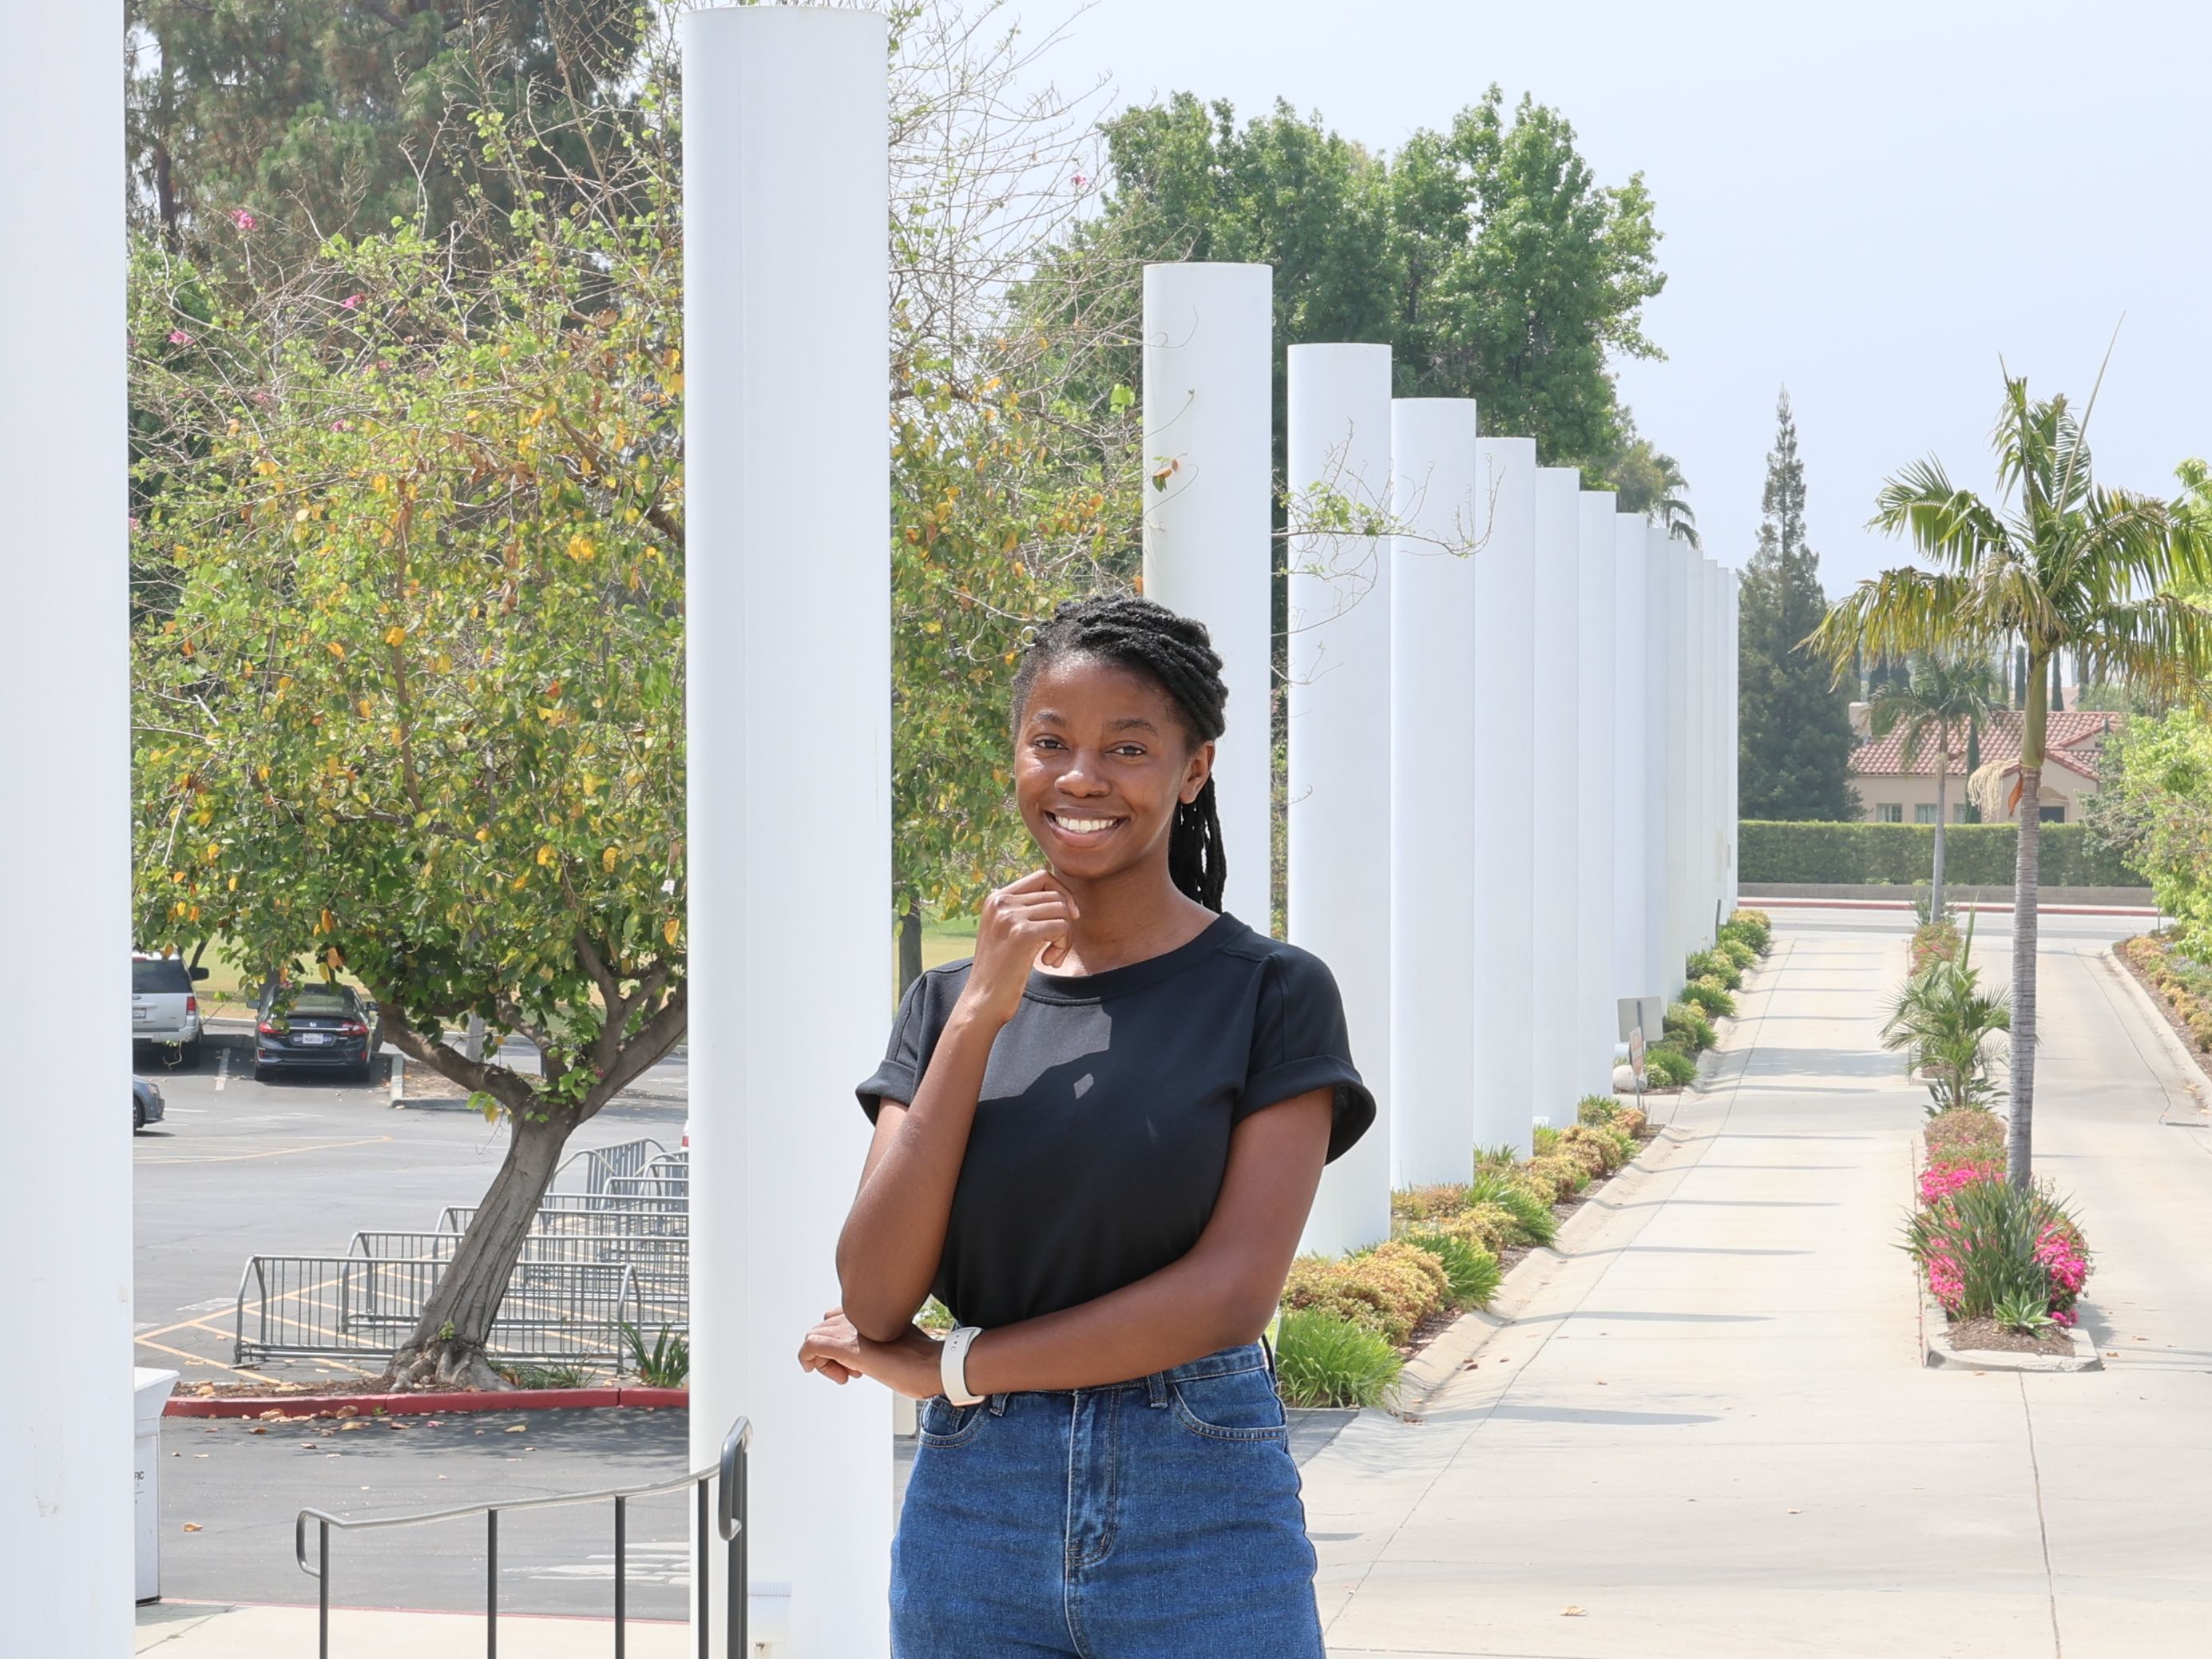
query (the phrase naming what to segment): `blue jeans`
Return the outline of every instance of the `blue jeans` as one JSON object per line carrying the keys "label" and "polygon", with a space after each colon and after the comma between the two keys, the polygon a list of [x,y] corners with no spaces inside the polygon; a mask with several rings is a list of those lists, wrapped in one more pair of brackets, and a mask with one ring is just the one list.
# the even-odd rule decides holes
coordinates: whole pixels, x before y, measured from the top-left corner
{"label": "blue jeans", "polygon": [[1324,1659],[1298,1477],[1266,1350],[1252,1343],[1133,1382],[1095,1389],[1017,1393],[960,1409],[940,1396],[922,1404],[918,1449],[894,1545],[890,1589],[894,1659]]}

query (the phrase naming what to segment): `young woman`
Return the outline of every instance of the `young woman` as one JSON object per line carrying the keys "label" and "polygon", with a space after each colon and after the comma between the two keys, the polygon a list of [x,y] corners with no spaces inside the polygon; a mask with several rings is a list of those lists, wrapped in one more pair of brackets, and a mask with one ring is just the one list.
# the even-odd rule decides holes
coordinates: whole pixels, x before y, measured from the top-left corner
{"label": "young woman", "polygon": [[[972,959],[926,973],[903,999],[884,1063],[858,1090],[874,1135],[837,1255],[843,1304],[805,1339],[800,1364],[840,1382],[865,1375],[927,1402],[894,1553],[890,1614],[896,1659],[1205,1659],[1228,1655],[1322,1659],[1310,1545],[1263,1331],[1272,1317],[1325,1162],[1356,1141],[1376,1109],[1350,1058],[1336,986],[1320,961],[1218,912],[1224,867],[1210,773],[1226,695],[1204,627],[1140,599],[1066,605],[1038,635],[1014,680],[1015,799],[1046,867],[989,896]],[[933,1291],[957,1322],[943,1344],[911,1322]]]}

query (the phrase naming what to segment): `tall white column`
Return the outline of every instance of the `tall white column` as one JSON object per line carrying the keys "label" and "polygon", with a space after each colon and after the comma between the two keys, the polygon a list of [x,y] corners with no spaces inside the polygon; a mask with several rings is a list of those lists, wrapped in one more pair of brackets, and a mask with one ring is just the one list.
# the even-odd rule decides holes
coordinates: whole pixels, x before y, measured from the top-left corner
{"label": "tall white column", "polygon": [[1669,934],[1664,970],[1670,996],[1685,983],[1684,961],[1690,948],[1695,905],[1695,796],[1699,745],[1694,714],[1694,607],[1692,593],[1693,553],[1679,539],[1668,544],[1669,588],[1668,706],[1670,726],[1677,737],[1671,749],[1669,775]]}
{"label": "tall white column", "polygon": [[1680,749],[1671,688],[1675,669],[1674,603],[1674,543],[1656,525],[1647,526],[1646,664],[1645,740],[1648,757],[1646,775],[1646,975],[1650,994],[1668,999],[1679,983],[1679,963],[1668,962],[1674,938],[1674,898],[1676,826],[1674,779]]}
{"label": "tall white column", "polygon": [[1301,1248],[1333,1255],[1388,1238],[1392,1172],[1390,1119],[1391,620],[1389,544],[1380,538],[1312,532],[1306,511],[1316,487],[1362,505],[1387,509],[1390,497],[1390,348],[1376,344],[1310,344],[1288,349],[1287,489],[1290,493],[1287,921],[1290,939],[1320,957],[1334,972],[1343,999],[1353,1056],[1378,1103],[1377,1121],[1364,1138],[1326,1169]]}
{"label": "tall white column", "polygon": [[1727,763],[1726,821],[1729,870],[1726,908],[1732,914],[1740,905],[1740,690],[1741,580],[1739,573],[1729,572],[1725,648],[1728,676],[1723,738]]}
{"label": "tall white column", "polygon": [[1392,1182],[1399,1187],[1467,1180],[1475,1135],[1474,1049],[1468,1039],[1469,1011],[1478,1011],[1480,858],[1470,860],[1467,827],[1477,811],[1475,697],[1477,574],[1487,548],[1470,557],[1462,550],[1478,535],[1485,515],[1476,460],[1477,405],[1470,399],[1398,399],[1391,404],[1391,512],[1411,532],[1394,539],[1389,580],[1392,635],[1390,710]]}
{"label": "tall white column", "polygon": [[1701,948],[1710,925],[1712,861],[1710,842],[1710,780],[1711,742],[1709,719],[1710,618],[1707,605],[1706,561],[1692,550],[1687,562],[1690,659],[1688,685],[1690,724],[1694,746],[1690,781],[1691,860],[1687,892],[1686,952]]}
{"label": "tall white column", "polygon": [[1639,514],[1618,514],[1613,526],[1614,572],[1613,643],[1614,684],[1611,795],[1615,817],[1613,997],[1617,1000],[1658,994],[1649,976],[1652,954],[1647,944],[1648,838],[1647,793],[1650,758],[1646,731],[1650,699],[1645,678],[1650,642],[1647,609],[1650,561],[1647,521]]}
{"label": "tall white column", "polygon": [[1722,570],[1717,561],[1706,557],[1700,560],[1700,598],[1705,621],[1700,679],[1702,732],[1705,743],[1701,797],[1701,854],[1704,866],[1701,880],[1700,943],[1708,947],[1715,942],[1725,874],[1722,804],[1723,769],[1720,722],[1723,701],[1724,658],[1722,628]]}
{"label": "tall white column", "polygon": [[[738,1414],[752,1419],[750,1573],[763,1623],[786,1622],[793,1659],[866,1659],[887,1652],[891,1401],[874,1385],[833,1386],[793,1363],[800,1337],[839,1298],[833,1251],[868,1140],[851,1088],[878,1060],[890,1011],[889,484],[885,432],[888,182],[884,18],[868,10],[767,6],[693,10],[682,19],[685,82],[689,807],[694,1295],[690,1449],[695,1464],[712,1457]],[[824,672],[817,639],[793,619],[832,617],[840,640],[835,672]],[[714,1587],[715,1651],[725,1601]]]}
{"label": "tall white column", "polygon": [[1532,1112],[1534,1122],[1561,1127],[1575,1121],[1575,1103],[1579,1096],[1579,852],[1577,744],[1579,698],[1577,601],[1580,535],[1580,473],[1575,468],[1542,467],[1537,472],[1530,664],[1531,765],[1521,785],[1502,775],[1492,786],[1524,797],[1533,839]]}
{"label": "tall white column", "polygon": [[1227,863],[1224,908],[1265,935],[1272,922],[1272,269],[1260,264],[1176,263],[1147,265],[1144,273],[1143,424],[1146,471],[1171,468],[1162,489],[1145,490],[1143,580],[1146,597],[1205,623],[1221,658],[1228,691],[1226,732],[1219,745],[1213,773]]}
{"label": "tall white column", "polygon": [[109,1658],[132,1651],[131,1152],[125,1110],[129,1053],[118,1018],[127,1000],[131,939],[124,245],[118,188],[124,166],[120,5],[110,3],[12,8],[8,43],[21,68],[0,107],[0,142],[15,161],[0,172],[0,212],[15,249],[0,265],[0,487],[9,514],[0,557],[9,626],[0,662],[0,766],[10,798],[0,814],[0,858],[11,873],[9,950],[0,952],[0,1004],[36,1014],[36,1038],[11,1044],[5,1118],[14,1182],[0,1212],[0,1315],[28,1349],[0,1380],[0,1547],[9,1651]]}
{"label": "tall white column", "polygon": [[1480,898],[1477,930],[1469,945],[1480,968],[1473,1014],[1476,1144],[1530,1150],[1534,1116],[1558,1108],[1537,1102],[1534,1053],[1534,848],[1540,807],[1533,799],[1535,659],[1533,646],[1538,500],[1536,455],[1533,439],[1483,438],[1478,447],[1481,484],[1488,497],[1485,539],[1476,556],[1476,674],[1474,741],[1437,763],[1467,768],[1477,779],[1472,834],[1460,856],[1471,857]]}
{"label": "tall white column", "polygon": [[1616,1024],[1613,986],[1613,855],[1617,822],[1613,763],[1615,665],[1613,646],[1616,495],[1610,492],[1584,492],[1580,498],[1573,678],[1578,686],[1577,726],[1572,745],[1577,762],[1577,1094],[1609,1094]]}

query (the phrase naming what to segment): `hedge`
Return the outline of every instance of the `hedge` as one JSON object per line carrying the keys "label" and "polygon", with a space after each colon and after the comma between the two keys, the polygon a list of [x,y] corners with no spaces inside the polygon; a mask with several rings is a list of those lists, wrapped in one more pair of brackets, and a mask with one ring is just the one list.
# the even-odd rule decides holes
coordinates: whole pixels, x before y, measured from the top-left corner
{"label": "hedge", "polygon": [[[1739,826],[1740,880],[1757,884],[1865,884],[1905,885],[1929,879],[1936,826],[1885,823],[1746,821]],[[2109,848],[2090,846],[2085,823],[2051,823],[2040,827],[2040,881],[2051,887],[2142,887],[2149,884]],[[2016,826],[2007,823],[1948,826],[1946,882],[1972,886],[2011,886],[2014,878]]]}

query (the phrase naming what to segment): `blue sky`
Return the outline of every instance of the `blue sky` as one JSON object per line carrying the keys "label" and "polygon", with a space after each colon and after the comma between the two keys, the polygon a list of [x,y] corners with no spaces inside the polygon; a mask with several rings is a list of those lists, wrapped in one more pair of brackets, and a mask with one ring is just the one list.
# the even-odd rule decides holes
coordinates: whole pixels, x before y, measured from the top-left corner
{"label": "blue sky", "polygon": [[[1669,361],[1624,365],[1621,385],[1646,434],[1683,462],[1709,552],[1733,565],[1749,556],[1778,387],[1790,386],[1808,470],[1812,533],[1832,592],[1904,555],[1863,527],[1884,473],[1932,449],[1963,483],[1990,486],[1985,440],[2000,392],[1999,356],[2036,391],[2087,394],[2116,322],[2127,316],[2091,432],[2102,479],[2168,493],[2177,460],[2212,452],[2212,216],[2205,204],[2212,142],[2212,7],[2184,3],[1859,0],[1852,4],[1671,0],[1668,4],[1477,0],[1097,0],[1046,62],[1064,87],[1110,74],[1123,102],[1186,89],[1255,111],[1281,96],[1366,145],[1389,149],[1419,125],[1440,125],[1492,81],[1561,108],[1603,180],[1643,170],[1656,199],[1669,288],[1648,310],[1648,329]],[[1031,36],[1079,11],[1074,0],[1013,0]]]}

